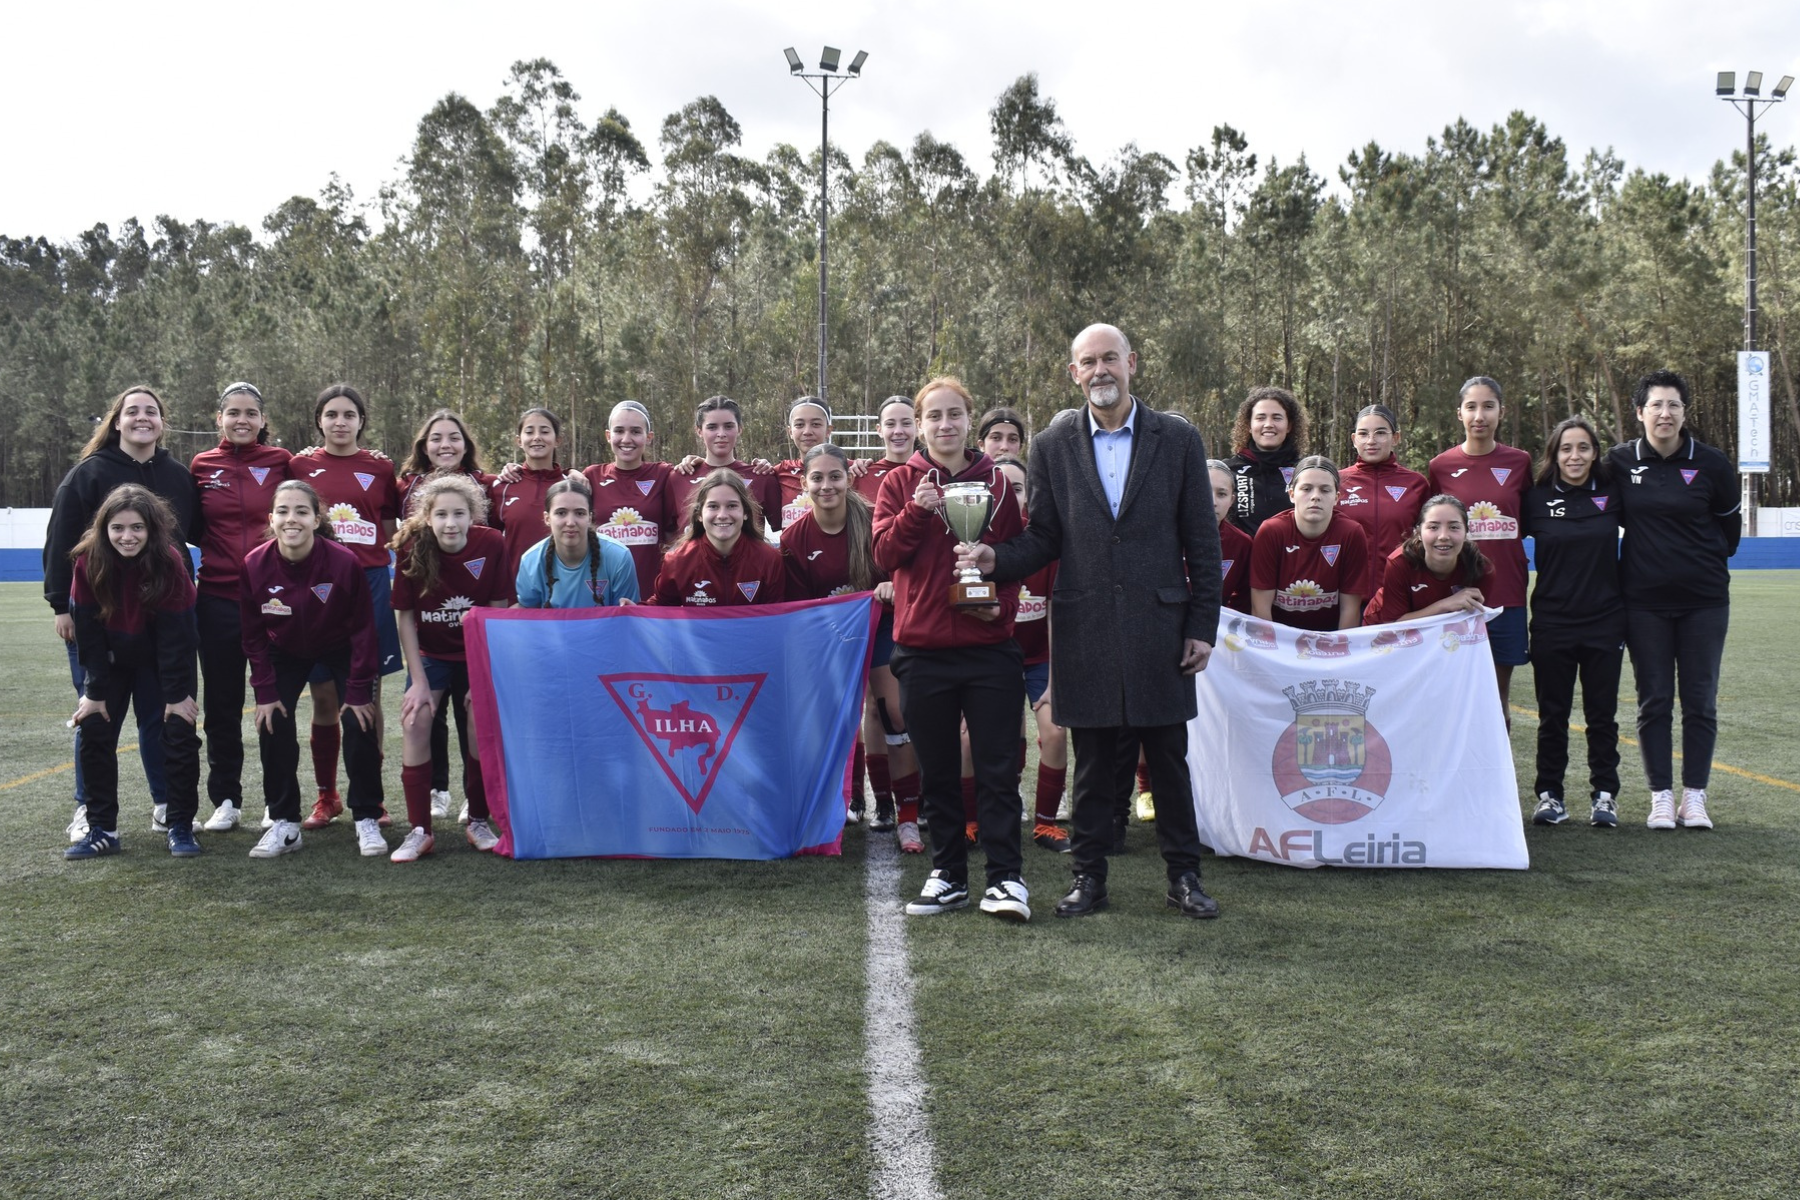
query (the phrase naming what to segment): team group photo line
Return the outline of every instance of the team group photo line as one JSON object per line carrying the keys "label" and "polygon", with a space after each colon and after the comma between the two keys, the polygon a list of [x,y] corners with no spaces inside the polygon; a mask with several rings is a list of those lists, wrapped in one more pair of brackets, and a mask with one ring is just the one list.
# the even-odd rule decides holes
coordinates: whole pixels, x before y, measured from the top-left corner
{"label": "team group photo line", "polygon": [[[1707,793],[1741,503],[1734,468],[1689,431],[1690,386],[1673,370],[1644,375],[1631,395],[1641,434],[1609,449],[1580,415],[1555,425],[1538,460],[1498,440],[1506,397],[1498,379],[1476,375],[1450,397],[1466,436],[1416,473],[1397,458],[1404,430],[1384,404],[1356,413],[1348,462],[1309,452],[1307,412],[1288,389],[1256,387],[1238,405],[1227,457],[1211,458],[1194,424],[1132,395],[1138,359],[1124,331],[1096,323],[1073,338],[1068,368],[1075,404],[1034,434],[1015,408],[982,406],[957,377],[940,376],[873,413],[881,457],[855,458],[835,444],[827,402],[801,396],[786,411],[792,457],[744,459],[740,405],[720,395],[697,406],[694,453],[661,459],[648,407],[622,400],[606,422],[611,461],[572,469],[555,412],[528,409],[497,473],[489,473],[461,415],[438,409],[398,459],[362,444],[371,408],[356,386],[332,384],[312,402],[315,443],[295,454],[269,442],[269,401],[252,382],[231,382],[217,399],[218,444],[181,465],[165,446],[165,404],[149,385],[119,393],[56,492],[44,546],[44,586],[76,692],[70,861],[121,854],[119,738],[131,709],[156,832],[175,858],[196,857],[251,818],[243,790],[244,716],[251,712],[264,789],[257,859],[289,855],[348,810],[358,853],[410,864],[436,851],[437,825],[451,822],[451,714],[466,800],[454,821],[473,850],[531,857],[537,835],[597,817],[535,816],[527,776],[495,761],[522,740],[520,717],[487,661],[506,646],[556,656],[562,633],[611,618],[648,640],[704,629],[847,645],[842,735],[816,739],[829,811],[772,853],[835,853],[845,826],[861,824],[932,864],[910,916],[969,907],[971,850],[984,859],[979,909],[1007,921],[1030,920],[1024,844],[1071,857],[1072,883],[1052,911],[1075,918],[1107,907],[1107,857],[1122,850],[1132,815],[1152,824],[1169,877],[1165,905],[1192,919],[1219,915],[1200,878],[1202,846],[1228,852],[1196,809],[1193,730],[1217,656],[1292,630],[1316,677],[1271,698],[1300,714],[1263,790],[1284,789],[1282,755],[1294,760],[1298,810],[1330,823],[1359,807],[1352,783],[1389,751],[1363,716],[1371,692],[1329,677],[1349,630],[1378,625],[1377,649],[1417,644],[1430,619],[1482,655],[1474,722],[1506,741],[1513,669],[1530,662],[1539,718],[1529,821],[1613,829],[1622,818],[1617,694],[1629,649],[1648,806],[1633,806],[1651,830],[1712,829]],[[649,645],[633,671],[601,677],[621,711],[586,706],[580,720],[625,722],[659,762],[677,809],[696,822],[713,786],[754,791],[719,772],[764,676],[658,672]],[[398,675],[404,836],[390,842],[382,681]],[[1581,812],[1564,789],[1576,685],[1581,693],[1590,786]],[[298,703],[306,693],[315,798],[303,817]],[[838,624],[734,625],[740,618],[850,611]],[[564,697],[556,714],[531,712],[537,756],[578,701]],[[1033,804],[1020,800],[1031,738],[1038,748]],[[746,823],[782,796],[738,794]],[[1675,698],[1681,705],[1680,788],[1673,775]],[[1332,711],[1308,720],[1308,696]]]}

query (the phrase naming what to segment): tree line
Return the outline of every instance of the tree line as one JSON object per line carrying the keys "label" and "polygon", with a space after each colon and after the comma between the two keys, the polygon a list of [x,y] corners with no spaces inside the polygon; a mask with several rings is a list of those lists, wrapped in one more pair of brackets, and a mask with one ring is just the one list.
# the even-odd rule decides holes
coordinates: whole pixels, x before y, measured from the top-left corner
{"label": "tree line", "polygon": [[[1638,374],[1667,365],[1691,378],[1698,434],[1735,455],[1736,350],[1742,345],[1744,162],[1741,150],[1702,185],[1627,166],[1608,148],[1572,161],[1564,143],[1523,111],[1485,131],[1458,119],[1413,155],[1367,143],[1324,173],[1256,153],[1244,132],[1216,125],[1180,161],[1130,144],[1102,162],[1086,158],[1031,74],[993,102],[991,172],[925,131],[906,147],[878,141],[855,163],[834,146],[831,167],[830,400],[837,411],[865,411],[941,372],[962,375],[982,405],[1013,404],[1039,425],[1075,399],[1064,370],[1070,336],[1095,319],[1120,324],[1141,354],[1140,397],[1193,418],[1221,455],[1235,405],[1252,386],[1275,383],[1296,391],[1310,414],[1313,449],[1346,460],[1355,411],[1377,401],[1399,413],[1412,466],[1462,437],[1453,412],[1461,380],[1488,373],[1506,385],[1505,441],[1536,452],[1557,420],[1581,412],[1609,438],[1635,434],[1629,391]],[[616,108],[587,122],[572,84],[544,59],[517,63],[488,109],[450,93],[423,116],[400,175],[365,202],[334,178],[317,197],[293,197],[252,228],[165,216],[91,228],[71,242],[0,236],[0,504],[44,506],[113,393],[142,381],[162,392],[184,455],[207,445],[218,390],[240,377],[264,390],[274,433],[295,449],[311,441],[311,400],[326,383],[350,380],[372,398],[371,444],[399,452],[427,411],[446,405],[463,412],[492,459],[504,458],[520,411],[543,404],[565,420],[565,459],[577,465],[605,459],[604,417],[618,399],[639,399],[653,412],[666,456],[689,450],[692,405],[722,392],[746,407],[746,446],[777,458],[786,403],[815,389],[818,153],[780,144],[759,160],[743,154],[741,126],[714,96],[699,97],[663,119],[653,144]],[[1788,340],[1800,301],[1800,163],[1791,147],[1759,159],[1759,342],[1773,353],[1772,471],[1759,490],[1761,504],[1799,504],[1800,404]]]}

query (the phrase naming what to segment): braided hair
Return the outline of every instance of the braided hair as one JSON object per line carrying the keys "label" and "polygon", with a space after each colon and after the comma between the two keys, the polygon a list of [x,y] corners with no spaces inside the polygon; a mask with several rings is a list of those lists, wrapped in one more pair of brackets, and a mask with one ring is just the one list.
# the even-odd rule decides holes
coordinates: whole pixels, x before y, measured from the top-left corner
{"label": "braided hair", "polygon": [[[592,490],[586,479],[578,476],[566,476],[546,490],[544,502],[547,515],[556,496],[571,493],[578,494],[588,501],[591,518]],[[589,590],[597,602],[601,594],[598,578],[601,555],[598,535],[590,519],[587,541],[586,560],[589,571]],[[544,608],[551,607],[551,598],[554,586],[557,556],[553,536],[545,547],[544,561]]]}

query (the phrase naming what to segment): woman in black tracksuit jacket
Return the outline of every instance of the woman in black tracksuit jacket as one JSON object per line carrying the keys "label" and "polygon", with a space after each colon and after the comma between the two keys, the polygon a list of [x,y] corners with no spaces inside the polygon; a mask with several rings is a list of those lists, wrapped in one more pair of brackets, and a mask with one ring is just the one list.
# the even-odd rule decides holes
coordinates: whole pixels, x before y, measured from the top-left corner
{"label": "woman in black tracksuit jacket", "polygon": [[1590,785],[1591,825],[1605,829],[1617,826],[1616,801],[1620,786],[1616,708],[1627,627],[1617,561],[1620,514],[1617,485],[1600,454],[1600,441],[1592,425],[1579,416],[1558,423],[1545,447],[1542,465],[1522,504],[1522,533],[1535,539],[1536,582],[1530,600],[1532,657],[1539,721],[1532,823],[1551,826],[1567,819],[1563,788],[1569,753],[1569,723],[1577,678],[1582,689]]}
{"label": "woman in black tracksuit jacket", "polygon": [[[1705,795],[1717,732],[1716,700],[1720,666],[1729,620],[1729,561],[1742,535],[1737,473],[1719,450],[1695,440],[1685,427],[1690,390],[1684,378],[1671,371],[1656,371],[1639,380],[1632,399],[1645,436],[1614,448],[1607,456],[1619,490],[1626,530],[1621,549],[1621,579],[1627,619],[1627,635],[1638,697],[1637,730],[1651,797],[1649,829],[1713,828]],[[1679,691],[1682,711],[1682,794],[1678,805],[1673,794],[1672,745],[1673,701]]]}
{"label": "woman in black tracksuit jacket", "polygon": [[1289,491],[1294,468],[1307,443],[1307,422],[1305,412],[1290,391],[1273,386],[1253,389],[1239,407],[1232,429],[1233,456],[1227,461],[1232,476],[1233,502],[1226,519],[1252,536],[1265,519],[1294,507]]}

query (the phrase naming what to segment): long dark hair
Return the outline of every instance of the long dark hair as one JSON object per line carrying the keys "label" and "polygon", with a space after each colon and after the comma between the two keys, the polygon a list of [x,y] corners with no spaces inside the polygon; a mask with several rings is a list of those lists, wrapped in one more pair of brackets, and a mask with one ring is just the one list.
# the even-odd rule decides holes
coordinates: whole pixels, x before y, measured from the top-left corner
{"label": "long dark hair", "polygon": [[360,444],[362,436],[368,429],[369,416],[367,403],[359,391],[349,384],[340,383],[328,386],[321,392],[316,400],[313,418],[315,431],[324,436],[320,421],[324,407],[333,399],[342,398],[349,399],[358,410],[360,418],[356,441]]}
{"label": "long dark hair", "polygon": [[1564,434],[1570,430],[1577,429],[1585,433],[1595,450],[1595,459],[1591,471],[1591,477],[1603,483],[1610,480],[1611,472],[1603,454],[1602,445],[1593,425],[1583,416],[1571,416],[1560,421],[1553,429],[1543,449],[1541,463],[1534,483],[1540,486],[1551,486],[1560,480],[1559,453],[1560,443]]}
{"label": "long dark hair", "polygon": [[1256,404],[1264,400],[1275,400],[1281,405],[1288,418],[1289,428],[1287,436],[1279,450],[1293,450],[1297,455],[1306,448],[1308,427],[1306,413],[1291,391],[1275,386],[1266,386],[1253,389],[1238,408],[1231,432],[1233,453],[1263,453],[1255,444],[1251,431],[1251,417]]}
{"label": "long dark hair", "polygon": [[872,549],[872,512],[868,502],[849,482],[849,458],[842,449],[828,442],[814,447],[806,453],[802,463],[803,484],[814,458],[828,455],[837,460],[846,472],[845,502],[846,506],[845,531],[849,581],[854,591],[870,591],[876,583]]}
{"label": "long dark hair", "polygon": [[[325,511],[321,497],[313,486],[303,480],[292,479],[281,482],[270,496],[270,514],[277,498],[284,491],[301,491],[307,496],[318,518],[318,526],[315,532],[315,537],[334,542],[338,541],[335,529]],[[271,540],[274,536],[272,526],[266,520],[262,539]]]}
{"label": "long dark hair", "polygon": [[[179,553],[176,519],[167,501],[140,485],[126,483],[112,490],[105,498],[83,536],[69,554],[72,561],[85,558],[84,570],[103,623],[111,619],[121,608],[126,571],[136,566],[141,572],[138,599],[143,606],[153,608],[162,603],[177,586],[177,573],[182,569],[172,555]],[[115,517],[126,511],[138,512],[146,526],[145,545],[133,559],[125,559],[112,545],[106,528]]]}
{"label": "long dark hair", "polygon": [[159,415],[164,421],[164,434],[159,436],[157,444],[160,448],[167,431],[166,418],[166,407],[160,397],[148,385],[134,385],[119,393],[112,402],[106,414],[97,425],[93,434],[84,446],[80,457],[85,459],[108,446],[119,446],[120,434],[117,427],[125,402],[133,395],[146,395],[156,403]]}
{"label": "long dark hair", "polygon": [[466,424],[459,414],[446,408],[440,408],[429,415],[420,426],[412,447],[411,455],[402,470],[404,474],[430,475],[438,469],[426,453],[426,444],[432,427],[438,422],[448,420],[456,425],[465,442],[465,451],[458,469],[469,476],[481,471],[478,448]]}
{"label": "long dark hair", "polygon": [[701,513],[708,493],[716,487],[725,486],[736,491],[744,508],[745,518],[741,534],[753,534],[760,541],[764,530],[762,509],[750,492],[745,480],[735,471],[727,466],[711,470],[693,490],[688,500],[682,533],[676,544],[676,550],[692,541],[705,539]]}
{"label": "long dark hair", "polygon": [[1406,561],[1416,569],[1427,569],[1420,530],[1426,513],[1434,507],[1446,505],[1453,507],[1460,514],[1465,526],[1465,541],[1456,561],[1465,585],[1475,585],[1490,568],[1489,561],[1476,546],[1474,540],[1467,536],[1468,516],[1467,508],[1461,500],[1448,494],[1438,494],[1427,499],[1419,510],[1419,515],[1411,532],[1402,544],[1402,552]]}
{"label": "long dark hair", "polygon": [[[547,488],[544,498],[544,508],[547,516],[556,496],[571,493],[579,495],[588,501],[590,509],[590,527],[588,533],[586,556],[590,577],[589,584],[590,594],[599,597],[598,574],[601,557],[598,534],[592,522],[592,489],[584,477],[566,476]],[[544,596],[543,607],[550,608],[555,579],[556,555],[554,533],[545,545],[544,564]]]}
{"label": "long dark hair", "polygon": [[454,492],[468,504],[474,525],[485,521],[488,509],[487,498],[475,480],[466,475],[446,474],[429,480],[415,493],[413,510],[400,525],[389,543],[389,548],[400,552],[410,543],[410,550],[398,558],[399,569],[412,581],[422,595],[434,591],[438,583],[442,552],[429,520],[435,498],[447,492]]}

